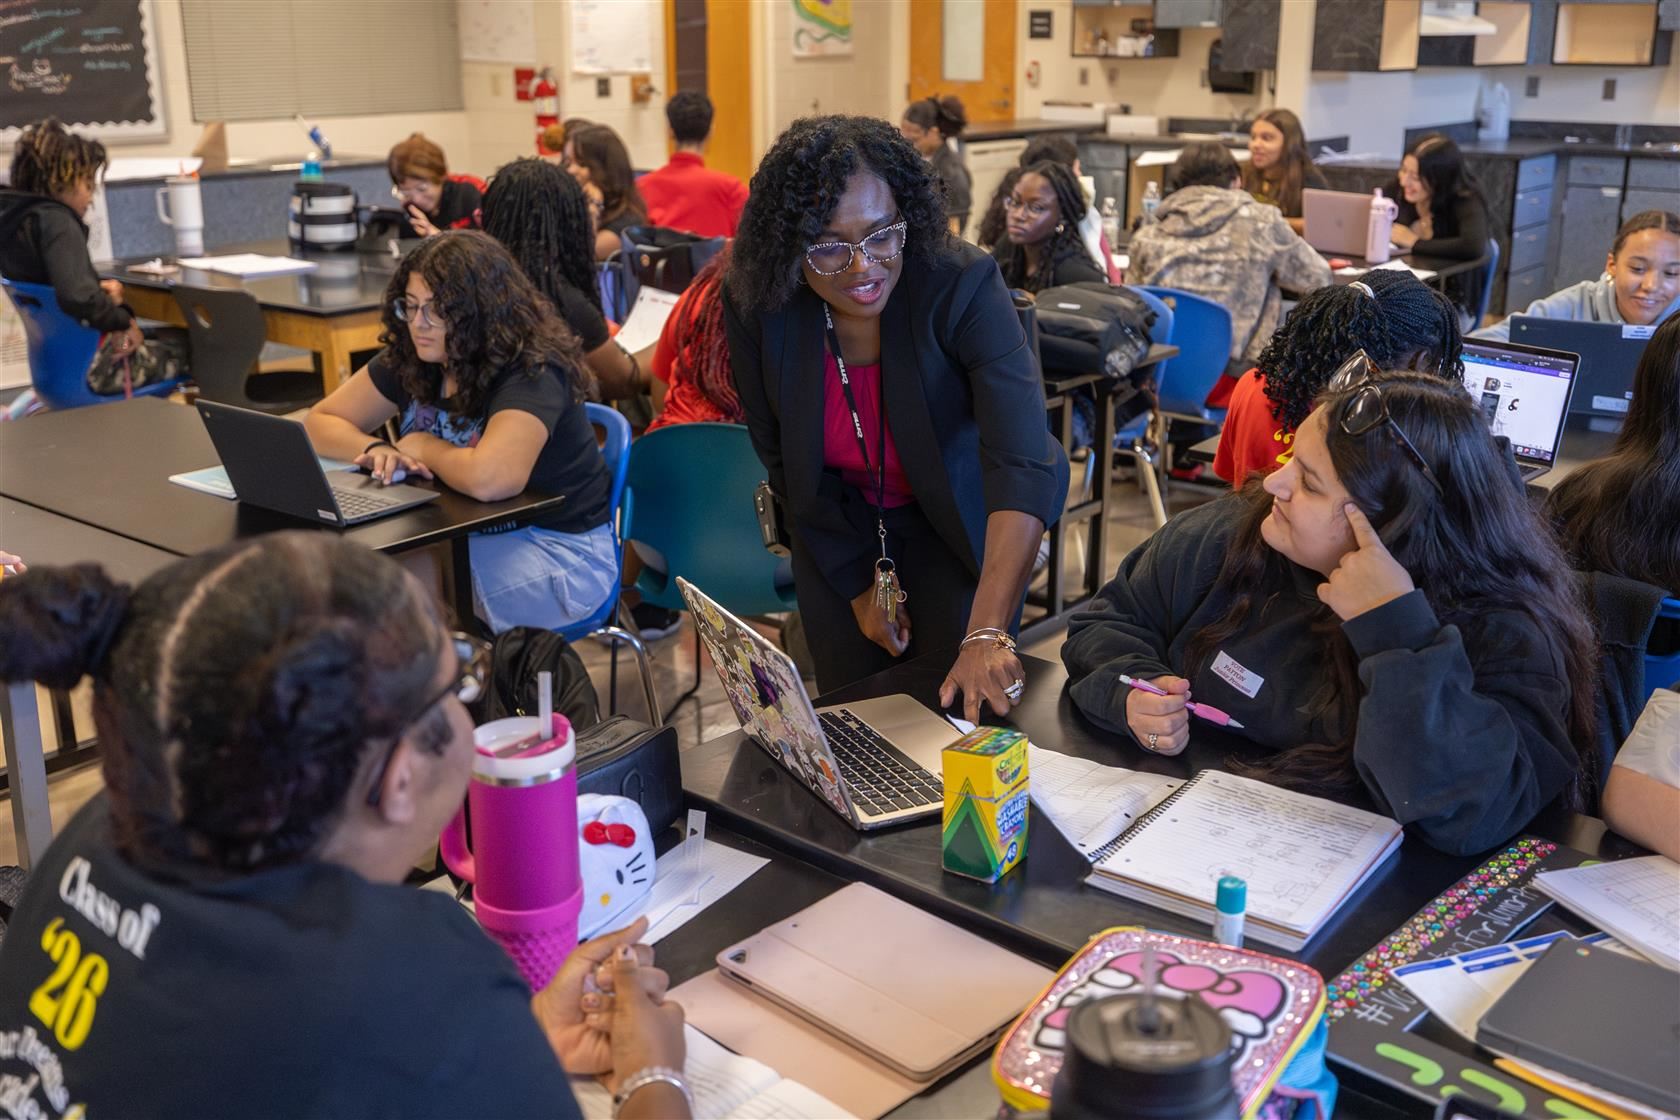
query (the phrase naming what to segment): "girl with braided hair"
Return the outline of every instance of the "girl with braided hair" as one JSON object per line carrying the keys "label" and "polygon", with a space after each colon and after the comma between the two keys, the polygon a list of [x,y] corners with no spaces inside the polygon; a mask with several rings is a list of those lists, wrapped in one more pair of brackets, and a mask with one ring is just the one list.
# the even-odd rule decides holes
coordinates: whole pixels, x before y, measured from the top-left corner
{"label": "girl with braided hair", "polygon": [[[165,567],[131,588],[94,566],[40,568],[0,582],[0,679],[70,688],[89,676],[106,786],[56,835],[18,900],[0,956],[0,1031],[36,1036],[34,1046],[0,1053],[0,1073],[38,1115],[58,1115],[67,1099],[94,1115],[285,1116],[386,1114],[419,1117],[578,1115],[566,1074],[608,1074],[621,1086],[654,1069],[683,1067],[682,1019],[641,937],[643,921],[578,946],[548,985],[534,995],[507,958],[451,897],[402,885],[411,868],[463,803],[474,753],[470,704],[486,687],[488,647],[445,628],[430,593],[392,560],[326,532],[283,532],[246,539]],[[678,1087],[663,1080],[628,1095],[621,1116],[689,1116]],[[40,990],[59,967],[80,969],[43,1026]],[[583,994],[590,975],[612,994]]]}
{"label": "girl with braided hair", "polygon": [[1238,485],[1252,473],[1266,474],[1290,461],[1295,431],[1318,402],[1332,373],[1348,356],[1361,349],[1385,369],[1423,371],[1457,382],[1462,373],[1462,340],[1455,308],[1443,294],[1399,270],[1372,270],[1354,284],[1321,288],[1307,293],[1269,341],[1255,367],[1238,380],[1231,397],[1213,468],[1218,477]]}
{"label": "girl with braided hair", "polygon": [[1108,276],[1093,264],[1078,226],[1088,209],[1081,186],[1069,168],[1049,160],[1024,168],[1002,201],[1006,215],[1005,240],[993,250],[1007,285],[1036,293],[1046,288],[1082,281],[1106,282]]}
{"label": "girl with braided hair", "polygon": [[654,358],[651,345],[632,356],[612,339],[601,304],[594,259],[594,230],[587,198],[578,183],[559,166],[528,156],[498,168],[482,201],[482,228],[508,249],[540,294],[546,297],[579,340],[589,372],[593,374],[600,400],[621,400],[648,391],[650,380],[644,372]]}

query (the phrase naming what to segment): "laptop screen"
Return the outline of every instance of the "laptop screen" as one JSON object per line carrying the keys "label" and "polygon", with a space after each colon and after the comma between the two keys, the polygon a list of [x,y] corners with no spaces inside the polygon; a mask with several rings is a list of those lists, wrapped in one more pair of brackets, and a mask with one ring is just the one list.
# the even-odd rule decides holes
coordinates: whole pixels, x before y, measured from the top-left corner
{"label": "laptop screen", "polygon": [[1463,346],[1464,382],[1472,397],[1480,402],[1489,419],[1492,434],[1507,437],[1517,458],[1549,465],[1555,461],[1578,362],[1576,354],[1517,345],[1466,339]]}

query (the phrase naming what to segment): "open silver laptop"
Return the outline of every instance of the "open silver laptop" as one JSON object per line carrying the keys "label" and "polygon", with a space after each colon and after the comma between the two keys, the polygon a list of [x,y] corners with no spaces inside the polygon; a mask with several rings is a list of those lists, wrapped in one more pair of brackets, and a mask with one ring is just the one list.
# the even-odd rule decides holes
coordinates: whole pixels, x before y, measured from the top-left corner
{"label": "open silver laptop", "polygon": [[743,729],[785,768],[853,826],[863,831],[940,814],[943,802],[941,750],[960,736],[953,726],[908,695],[899,694],[815,710],[794,663],[784,652],[680,576],[676,581]]}
{"label": "open silver laptop", "polygon": [[239,501],[309,520],[344,527],[410,508],[435,499],[437,492],[403,484],[383,485],[369,475],[350,471],[324,471],[302,425],[286,418],[201,400],[196,405]]}
{"label": "open silver laptop", "polygon": [[1524,481],[1531,481],[1550,470],[1559,452],[1579,362],[1577,354],[1522,344],[1478,339],[1463,340],[1463,381],[1471,396],[1479,402],[1487,416],[1492,434],[1508,438]]}
{"label": "open silver laptop", "polygon": [[1371,201],[1369,194],[1306,188],[1302,193],[1303,237],[1309,245],[1323,253],[1364,259],[1367,244]]}

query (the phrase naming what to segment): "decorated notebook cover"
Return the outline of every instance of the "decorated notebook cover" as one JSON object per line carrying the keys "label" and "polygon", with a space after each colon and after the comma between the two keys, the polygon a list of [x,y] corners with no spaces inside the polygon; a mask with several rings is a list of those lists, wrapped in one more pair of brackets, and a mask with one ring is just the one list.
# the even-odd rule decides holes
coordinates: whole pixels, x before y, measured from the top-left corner
{"label": "decorated notebook cover", "polygon": [[1073,1009],[1084,1000],[1127,992],[1144,983],[1144,948],[1152,944],[1156,951],[1157,993],[1164,998],[1184,998],[1193,992],[1210,1005],[1232,1029],[1234,1051],[1233,1080],[1247,1118],[1255,1115],[1277,1078],[1317,1024],[1324,1006],[1324,981],[1317,972],[1299,962],[1227,946],[1128,926],[1102,931],[1067,963],[1036,1001],[1007,1031],[994,1054],[992,1072],[1006,1103],[1020,1111],[1043,1110],[1062,1062],[1066,1023]]}

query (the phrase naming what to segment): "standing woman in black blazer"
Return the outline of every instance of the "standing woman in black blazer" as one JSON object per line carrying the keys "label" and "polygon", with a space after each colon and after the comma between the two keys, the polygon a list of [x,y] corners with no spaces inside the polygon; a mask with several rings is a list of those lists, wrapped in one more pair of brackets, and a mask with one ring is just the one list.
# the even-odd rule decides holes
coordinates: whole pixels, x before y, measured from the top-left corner
{"label": "standing woman in black blazer", "polygon": [[996,265],[987,255],[948,236],[943,200],[927,163],[890,125],[871,118],[832,116],[797,120],[779,139],[754,174],[725,287],[725,309],[735,382],[752,439],[788,516],[798,599],[823,691],[879,671],[904,654],[958,649],[939,696],[948,706],[961,694],[967,718],[976,719],[983,699],[1000,715],[1021,698],[1023,672],[1012,641],[1039,540],[1061,511],[1069,477],[1065,455],[1046,429],[1041,377]]}

